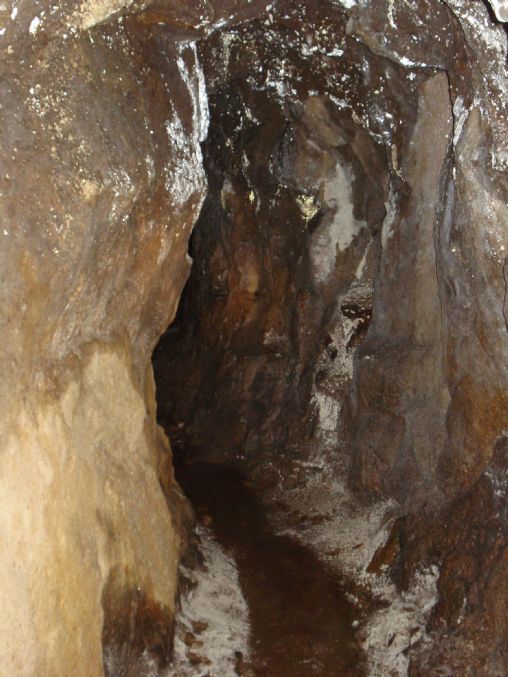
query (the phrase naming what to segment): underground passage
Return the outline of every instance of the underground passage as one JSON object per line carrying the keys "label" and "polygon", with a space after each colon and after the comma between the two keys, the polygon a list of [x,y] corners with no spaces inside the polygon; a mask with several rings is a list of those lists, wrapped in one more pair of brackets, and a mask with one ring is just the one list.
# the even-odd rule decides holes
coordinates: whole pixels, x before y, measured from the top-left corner
{"label": "underground passage", "polygon": [[43,677],[505,677],[508,673],[508,155],[507,2],[501,0],[69,0],[6,0],[0,3],[0,211],[1,331],[0,498],[0,676]]}

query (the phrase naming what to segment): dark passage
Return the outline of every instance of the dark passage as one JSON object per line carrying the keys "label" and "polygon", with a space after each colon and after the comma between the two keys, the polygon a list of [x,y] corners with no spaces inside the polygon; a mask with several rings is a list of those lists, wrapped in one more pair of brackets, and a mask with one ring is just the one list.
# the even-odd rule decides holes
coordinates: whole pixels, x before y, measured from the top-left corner
{"label": "dark passage", "polygon": [[[254,662],[241,674],[274,677],[363,675],[363,658],[351,626],[355,616],[336,577],[309,550],[270,529],[272,514],[282,521],[278,501],[290,506],[287,525],[301,525],[303,542],[319,546],[304,526],[330,527],[335,570],[365,572],[365,588],[359,637],[375,626],[366,644],[371,675],[506,675],[508,626],[499,591],[507,580],[506,535],[497,501],[506,494],[505,464],[492,465],[492,448],[507,428],[506,383],[502,379],[505,291],[503,267],[507,245],[491,214],[501,214],[500,179],[492,174],[491,132],[507,138],[488,121],[486,76],[497,57],[491,46],[476,54],[471,35],[479,46],[489,21],[480,20],[481,1],[470,11],[450,1],[352,3],[280,0],[271,15],[210,34],[198,47],[208,95],[210,126],[202,151],[209,189],[191,241],[192,272],[175,322],[161,340],[154,356],[159,415],[176,450],[183,435],[183,453],[202,460],[179,469],[178,478],[199,514],[211,516],[217,539],[235,558],[251,618]],[[349,527],[339,519],[327,525],[321,495],[337,502],[331,513],[353,516]],[[395,629],[369,611],[392,605]],[[225,671],[210,670],[210,677],[233,677]],[[359,540],[346,538],[356,527]]]}
{"label": "dark passage", "polygon": [[239,471],[230,467],[191,460],[177,463],[177,477],[200,517],[209,516],[213,519],[211,525],[217,539],[235,558],[239,571],[241,588],[249,606],[252,629],[252,652],[253,664],[245,667],[243,674],[264,677],[324,677],[359,676],[363,674],[361,653],[355,643],[352,627],[353,610],[334,574],[325,567],[313,553],[289,537],[276,535],[271,529],[263,508]]}

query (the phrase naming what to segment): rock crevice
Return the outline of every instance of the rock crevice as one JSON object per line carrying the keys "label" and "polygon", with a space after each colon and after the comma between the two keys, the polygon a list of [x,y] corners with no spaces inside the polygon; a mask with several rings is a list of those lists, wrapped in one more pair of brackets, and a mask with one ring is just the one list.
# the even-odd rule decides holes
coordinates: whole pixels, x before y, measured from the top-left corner
{"label": "rock crevice", "polygon": [[[160,674],[170,660],[179,563],[189,532],[189,511],[174,480],[170,445],[157,423],[151,356],[161,334],[176,317],[154,352],[159,412],[174,444],[241,467],[272,496],[310,496],[321,481],[325,499],[347,505],[349,524],[373,538],[361,557],[348,550],[341,561],[350,576],[393,594],[390,618],[396,619],[405,599],[417,605],[384,665],[375,613],[362,629],[376,668],[386,673],[500,675],[507,671],[506,567],[507,293],[507,130],[506,3],[456,0],[357,1],[315,0],[239,1],[105,0],[52,4],[44,0],[9,0],[0,4],[0,271],[1,393],[0,436],[1,632],[0,673],[22,675]],[[190,248],[195,264],[177,314],[177,305],[190,272],[189,237],[197,221]],[[329,532],[307,530],[326,543]],[[413,644],[409,623],[419,629]]]}

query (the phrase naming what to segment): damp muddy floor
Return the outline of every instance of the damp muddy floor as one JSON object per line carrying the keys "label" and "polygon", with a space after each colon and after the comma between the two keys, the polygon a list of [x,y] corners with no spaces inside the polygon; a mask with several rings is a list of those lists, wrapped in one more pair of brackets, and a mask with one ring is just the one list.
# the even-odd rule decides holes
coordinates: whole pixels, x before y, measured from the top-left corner
{"label": "damp muddy floor", "polygon": [[[193,504],[199,519],[210,527],[216,540],[235,561],[241,590],[247,604],[250,627],[250,657],[238,655],[233,674],[249,677],[362,677],[364,670],[361,650],[355,640],[353,626],[355,612],[334,572],[318,559],[314,553],[292,538],[274,533],[264,507],[237,469],[190,460],[177,466],[177,477],[186,494]],[[226,675],[210,675],[210,677],[230,677]]]}

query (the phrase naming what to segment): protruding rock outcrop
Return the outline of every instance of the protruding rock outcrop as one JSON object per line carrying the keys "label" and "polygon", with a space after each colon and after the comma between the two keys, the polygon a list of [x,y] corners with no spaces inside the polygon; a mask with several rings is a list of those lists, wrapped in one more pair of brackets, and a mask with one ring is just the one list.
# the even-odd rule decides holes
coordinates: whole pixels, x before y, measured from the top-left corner
{"label": "protruding rock outcrop", "polygon": [[[199,144],[207,136],[208,106],[195,46],[178,41],[164,26],[146,27],[134,17],[102,23],[115,3],[51,4],[24,2],[3,10],[0,100],[1,114],[0,235],[1,377],[0,533],[1,621],[0,673],[18,675],[113,675],[128,667],[130,674],[141,674],[142,661],[164,667],[170,658],[178,563],[183,535],[168,507],[178,500],[172,483],[169,445],[155,422],[155,403],[150,357],[155,342],[172,317],[189,270],[187,240],[207,190]],[[77,30],[68,26],[77,11],[84,18]],[[166,498],[161,488],[161,480],[170,491]]]}

